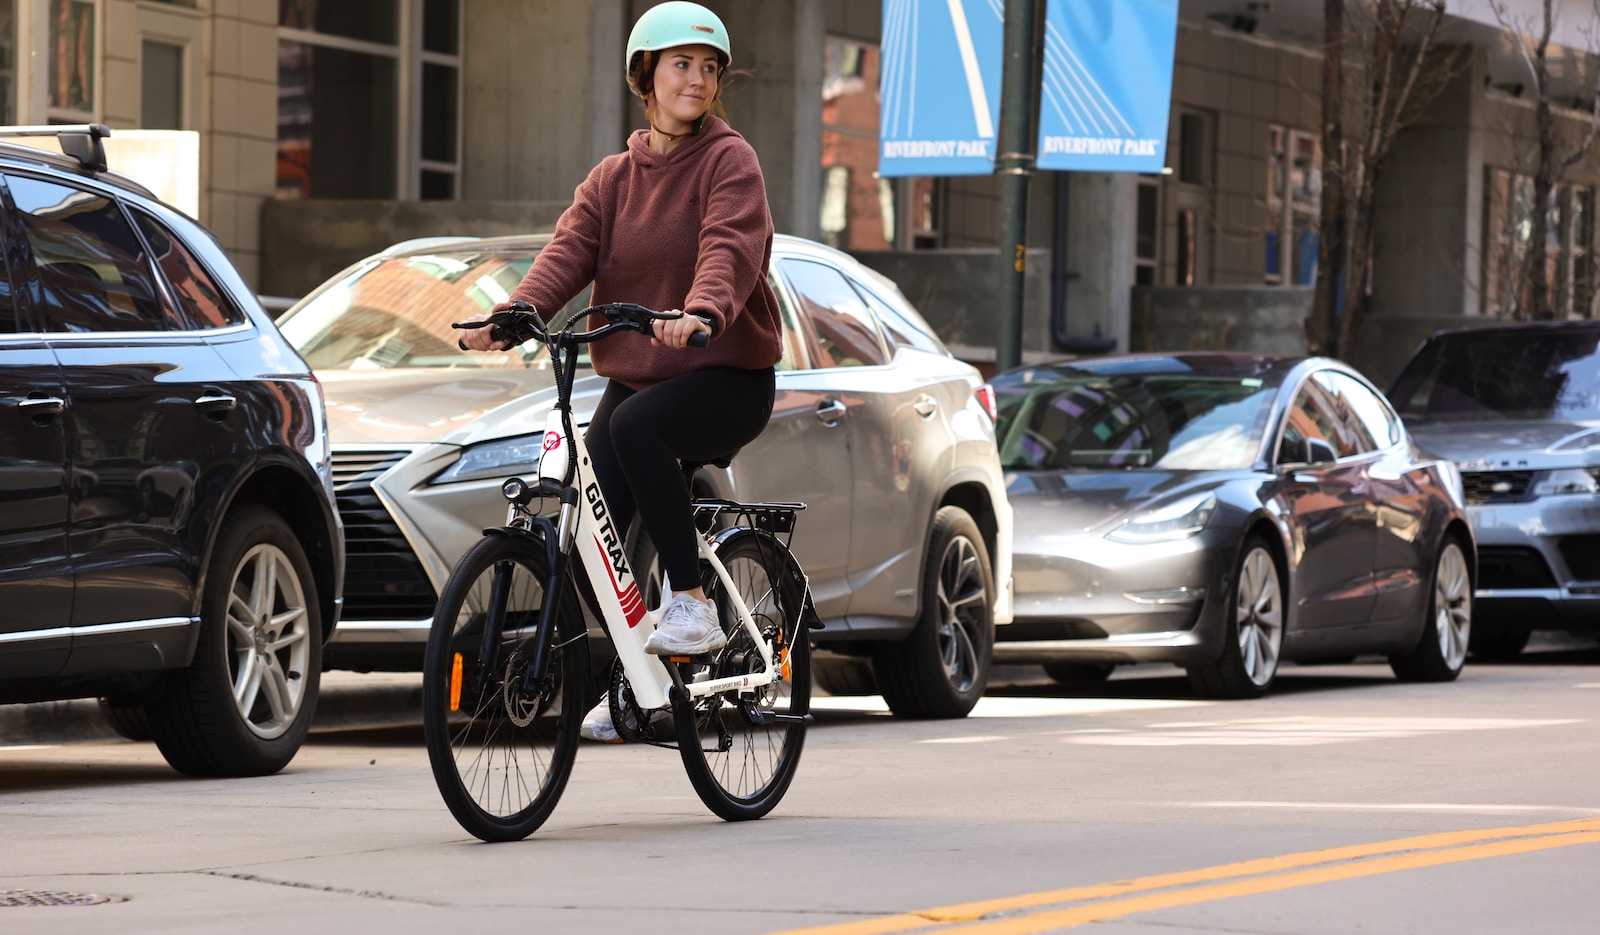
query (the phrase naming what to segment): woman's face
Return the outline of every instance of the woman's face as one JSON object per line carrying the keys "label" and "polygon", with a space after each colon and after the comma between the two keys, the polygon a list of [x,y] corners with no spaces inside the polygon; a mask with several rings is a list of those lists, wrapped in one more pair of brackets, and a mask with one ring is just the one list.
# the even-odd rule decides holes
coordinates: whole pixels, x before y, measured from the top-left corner
{"label": "woman's face", "polygon": [[704,114],[716,98],[719,78],[719,59],[715,49],[707,45],[692,45],[667,49],[661,53],[655,68],[653,94],[655,99],[658,123],[668,118],[680,124],[691,124]]}

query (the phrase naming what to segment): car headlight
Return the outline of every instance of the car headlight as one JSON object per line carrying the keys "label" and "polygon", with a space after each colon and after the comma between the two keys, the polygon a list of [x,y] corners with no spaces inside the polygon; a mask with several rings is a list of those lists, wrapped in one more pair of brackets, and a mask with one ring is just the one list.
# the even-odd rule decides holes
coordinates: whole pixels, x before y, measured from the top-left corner
{"label": "car headlight", "polygon": [[1532,487],[1532,496],[1537,497],[1568,494],[1600,493],[1600,480],[1596,476],[1600,469],[1559,469],[1546,472]]}
{"label": "car headlight", "polygon": [[1125,543],[1146,543],[1178,540],[1193,536],[1203,529],[1215,511],[1218,502],[1214,494],[1207,493],[1189,496],[1153,510],[1137,515],[1121,526],[1106,535],[1108,539]]}
{"label": "car headlight", "polygon": [[510,475],[531,474],[536,470],[542,453],[542,433],[488,442],[466,448],[456,462],[433,478],[432,485],[487,479],[502,479]]}

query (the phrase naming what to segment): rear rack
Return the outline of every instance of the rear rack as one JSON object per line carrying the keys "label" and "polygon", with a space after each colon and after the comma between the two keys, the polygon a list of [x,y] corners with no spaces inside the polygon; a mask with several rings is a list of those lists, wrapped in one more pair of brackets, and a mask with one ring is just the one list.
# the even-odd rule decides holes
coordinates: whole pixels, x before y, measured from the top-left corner
{"label": "rear rack", "polygon": [[82,168],[95,172],[104,172],[109,170],[102,140],[111,135],[111,130],[103,124],[0,127],[0,138],[47,136],[56,137],[63,153],[77,160]]}
{"label": "rear rack", "polygon": [[797,512],[806,508],[805,503],[779,502],[760,502],[750,503],[718,498],[698,498],[693,501],[697,527],[704,533],[720,526],[719,519],[731,518],[733,526],[752,527],[774,534],[787,548],[795,528]]}

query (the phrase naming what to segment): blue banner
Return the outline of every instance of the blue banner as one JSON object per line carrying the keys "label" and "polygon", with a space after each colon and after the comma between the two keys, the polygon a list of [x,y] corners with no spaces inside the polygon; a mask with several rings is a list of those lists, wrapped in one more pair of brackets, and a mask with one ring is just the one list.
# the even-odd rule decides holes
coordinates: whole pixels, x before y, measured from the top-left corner
{"label": "blue banner", "polygon": [[1003,0],[883,0],[879,175],[886,177],[992,174],[995,159],[1003,56]]}
{"label": "blue banner", "polygon": [[1121,172],[1159,172],[1164,167],[1179,0],[1047,0],[1040,127],[1036,164],[1039,169]]}

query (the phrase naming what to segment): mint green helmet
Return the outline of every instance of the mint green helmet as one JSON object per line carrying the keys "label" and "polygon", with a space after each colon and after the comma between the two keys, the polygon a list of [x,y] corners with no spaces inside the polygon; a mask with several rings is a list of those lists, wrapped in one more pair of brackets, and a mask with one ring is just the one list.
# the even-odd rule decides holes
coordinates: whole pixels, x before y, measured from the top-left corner
{"label": "mint green helmet", "polygon": [[625,67],[631,76],[640,53],[690,45],[707,45],[719,51],[722,66],[726,67],[731,61],[731,48],[725,26],[719,17],[704,6],[684,0],[670,0],[648,9],[636,22],[628,38]]}

